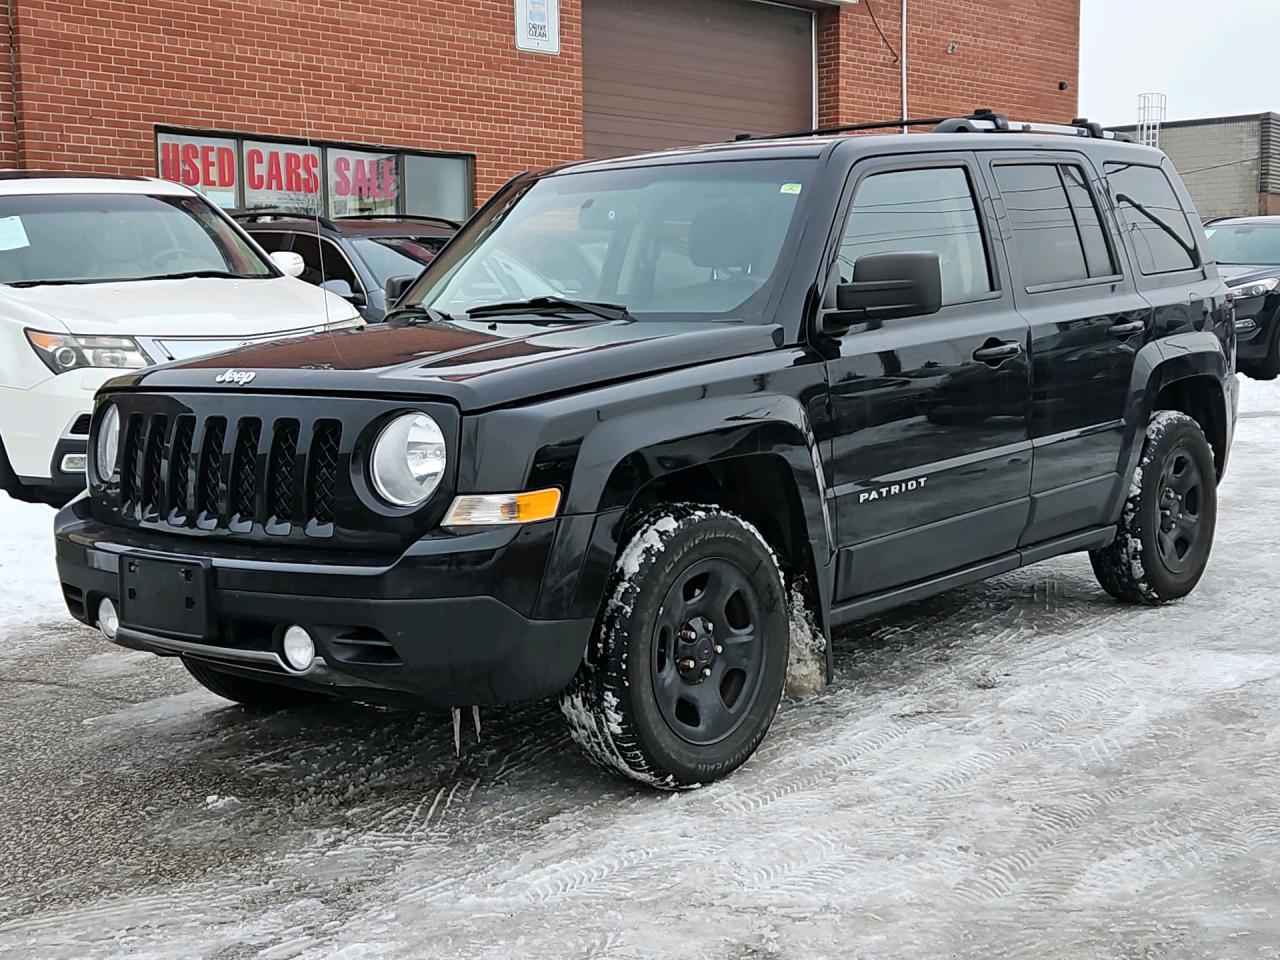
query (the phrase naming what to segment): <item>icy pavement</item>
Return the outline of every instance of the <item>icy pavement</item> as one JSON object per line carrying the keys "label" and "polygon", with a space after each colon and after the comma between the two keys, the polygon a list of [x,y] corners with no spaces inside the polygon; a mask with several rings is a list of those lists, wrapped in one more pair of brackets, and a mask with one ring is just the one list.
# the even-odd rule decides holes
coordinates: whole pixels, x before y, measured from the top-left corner
{"label": "icy pavement", "polygon": [[485,742],[454,759],[450,718],[344,705],[261,720],[199,691],[175,663],[117,650],[64,618],[49,573],[48,509],[0,503],[0,957],[71,958],[674,958],[1214,958],[1280,956],[1280,611],[1273,585],[1280,577],[1280,386],[1248,383],[1211,569],[1192,599],[1161,611],[1118,606],[1097,589],[1084,557],[1064,558],[867,621],[837,639],[838,683],[822,695],[785,706],[758,756],[728,781],[684,795],[661,795],[606,780],[576,755],[552,704],[485,712]]}

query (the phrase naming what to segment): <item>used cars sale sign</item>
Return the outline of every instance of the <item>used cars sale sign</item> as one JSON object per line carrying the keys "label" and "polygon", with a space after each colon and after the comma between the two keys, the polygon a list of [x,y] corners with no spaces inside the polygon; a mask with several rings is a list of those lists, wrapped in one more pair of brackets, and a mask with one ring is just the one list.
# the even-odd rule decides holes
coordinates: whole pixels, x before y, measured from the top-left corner
{"label": "used cars sale sign", "polygon": [[225,208],[242,205],[248,209],[271,209],[310,213],[319,211],[327,194],[329,213],[336,216],[359,213],[394,213],[397,209],[400,189],[399,160],[396,154],[288,143],[164,133],[158,137],[158,164],[161,177],[192,187]]}

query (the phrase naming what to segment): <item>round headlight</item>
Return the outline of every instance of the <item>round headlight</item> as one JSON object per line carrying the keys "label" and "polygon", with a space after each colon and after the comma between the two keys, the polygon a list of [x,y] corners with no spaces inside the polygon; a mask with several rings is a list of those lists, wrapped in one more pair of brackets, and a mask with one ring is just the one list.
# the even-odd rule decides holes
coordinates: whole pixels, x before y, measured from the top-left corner
{"label": "round headlight", "polygon": [[109,481],[115,473],[118,458],[120,421],[117,407],[113,404],[108,406],[99,423],[96,446],[96,467],[99,479]]}
{"label": "round headlight", "polygon": [[373,447],[371,458],[371,473],[373,485],[380,496],[395,506],[407,507],[420,505],[428,499],[443,477],[447,460],[445,439],[437,423],[426,414],[405,414],[391,421],[380,433]]}

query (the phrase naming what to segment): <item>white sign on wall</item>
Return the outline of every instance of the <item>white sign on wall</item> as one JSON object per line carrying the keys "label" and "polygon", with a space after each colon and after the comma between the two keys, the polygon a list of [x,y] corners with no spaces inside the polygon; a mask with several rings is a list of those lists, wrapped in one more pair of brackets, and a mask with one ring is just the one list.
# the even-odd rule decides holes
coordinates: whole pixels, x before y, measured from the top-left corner
{"label": "white sign on wall", "polygon": [[516,45],[518,49],[556,55],[560,54],[560,19],[559,0],[515,0],[515,23]]}

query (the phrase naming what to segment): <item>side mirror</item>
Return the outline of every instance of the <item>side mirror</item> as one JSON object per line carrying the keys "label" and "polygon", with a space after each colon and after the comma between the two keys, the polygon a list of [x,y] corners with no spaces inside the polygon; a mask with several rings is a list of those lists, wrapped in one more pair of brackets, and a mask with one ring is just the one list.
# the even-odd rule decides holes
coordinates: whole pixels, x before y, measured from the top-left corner
{"label": "side mirror", "polygon": [[385,281],[384,290],[387,310],[392,309],[417,278],[412,275],[399,275],[390,277]]}
{"label": "side mirror", "polygon": [[360,306],[365,304],[365,298],[362,294],[354,292],[348,281],[338,278],[334,278],[325,281],[320,285],[322,289],[352,303],[353,305]]}
{"label": "side mirror", "polygon": [[935,314],[942,308],[941,266],[938,255],[930,252],[892,252],[862,256],[855,262],[852,282],[839,284],[836,288],[835,309],[825,311],[822,317],[822,332],[834,335],[842,334],[853,324]]}
{"label": "side mirror", "polygon": [[269,254],[269,258],[277,268],[290,277],[297,278],[301,276],[305,269],[305,262],[301,255],[287,251],[276,251]]}

